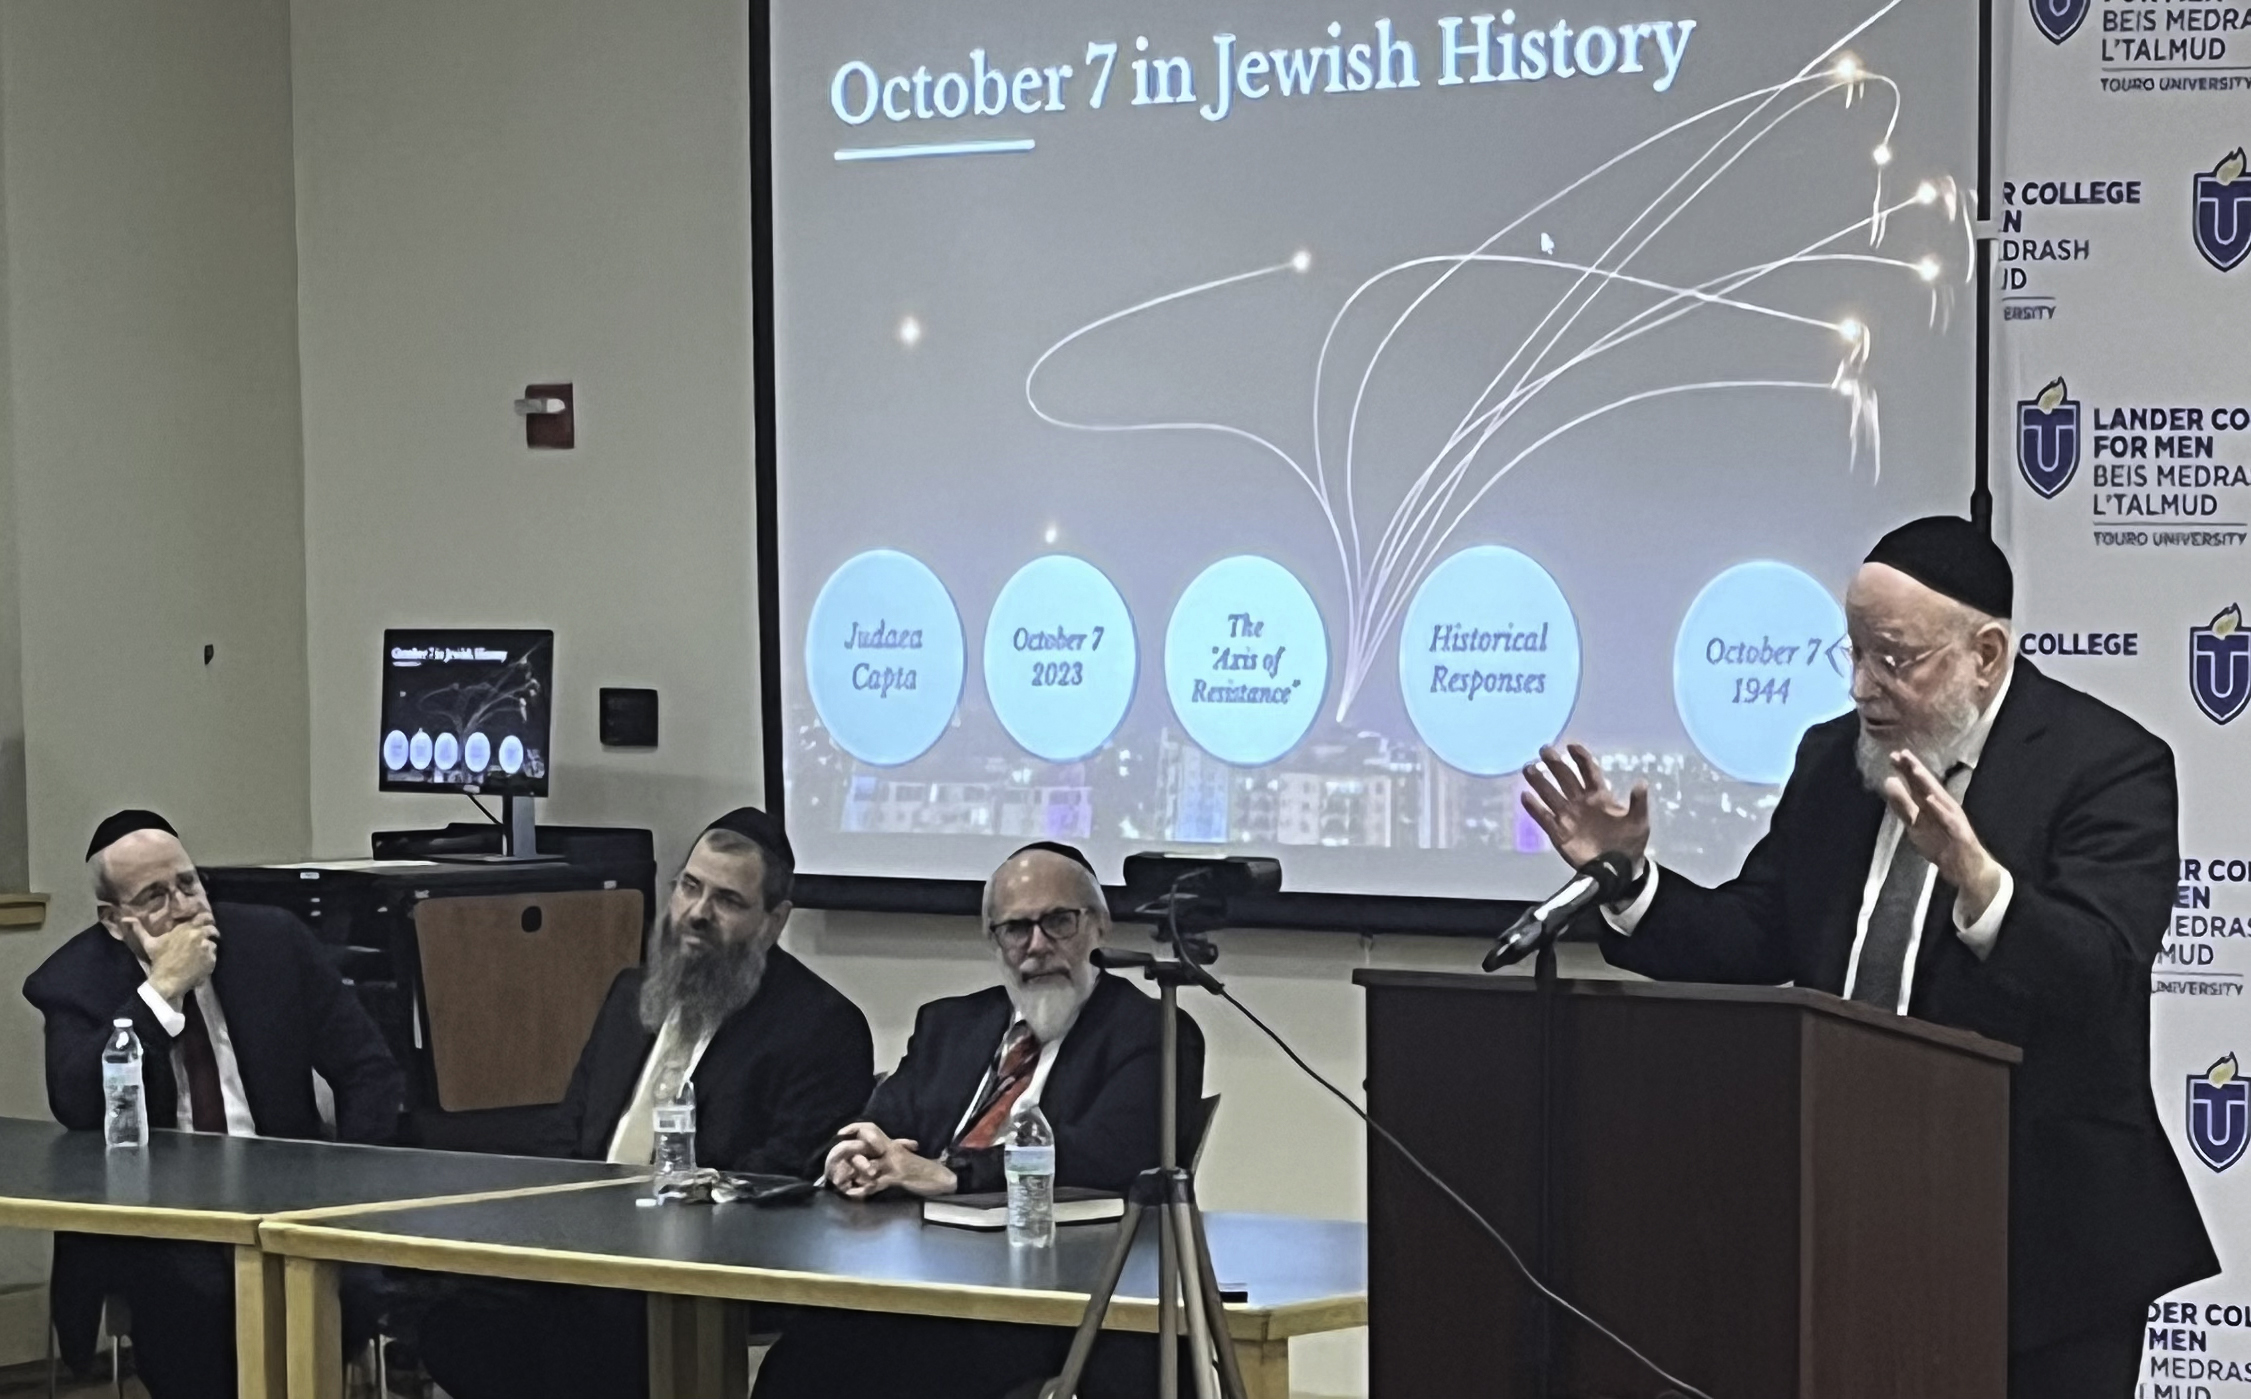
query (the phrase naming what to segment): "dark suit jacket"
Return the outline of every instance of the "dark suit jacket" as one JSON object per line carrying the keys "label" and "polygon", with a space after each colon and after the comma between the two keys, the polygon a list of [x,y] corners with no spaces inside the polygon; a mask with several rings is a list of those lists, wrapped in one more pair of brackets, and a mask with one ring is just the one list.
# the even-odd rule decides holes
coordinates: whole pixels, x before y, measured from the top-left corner
{"label": "dark suit jacket", "polygon": [[[304,926],[284,909],[223,903],[214,907],[221,938],[212,984],[220,1001],[252,1118],[261,1136],[316,1139],[328,1135],[317,1113],[311,1075],[316,1069],[333,1089],[339,1140],[380,1144],[394,1138],[403,1101],[403,1078],[375,1025]],[[96,924],[67,941],[25,981],[24,996],[44,1015],[46,1075],[51,1112],[65,1127],[98,1130],[103,1116],[100,1057],[115,1018],[131,1018],[145,1052],[144,1079],[150,1124],[162,1128],[175,1124],[179,1098],[169,1065],[173,1040],[137,991],[147,975],[130,949]]]}
{"label": "dark suit jacket", "polygon": [[[1105,971],[1063,1041],[1041,1095],[1040,1106],[1056,1135],[1058,1185],[1123,1192],[1140,1172],[1158,1165],[1161,1003],[1129,982]],[[974,994],[931,1002],[920,1009],[907,1051],[897,1070],[878,1087],[864,1117],[892,1136],[914,1139],[924,1156],[943,1157],[1015,1014],[1005,988],[997,986]],[[1187,1157],[1201,1092],[1204,1046],[1200,1030],[1184,1011],[1177,1020],[1181,1160]],[[961,1154],[956,1169],[962,1194],[1005,1188],[998,1148]]]}
{"label": "dark suit jacket", "polygon": [[[732,1171],[798,1173],[805,1159],[859,1112],[873,1083],[873,1048],[868,1022],[855,1004],[778,946],[770,951],[763,981],[751,1001],[720,1025],[691,1077],[697,1089],[697,1164]],[[558,1110],[547,1145],[552,1154],[602,1159],[656,1039],[640,1022],[638,1004],[643,972],[637,967],[622,971],[613,983]]]}
{"label": "dark suit jacket", "polygon": [[[305,927],[284,909],[220,903],[214,906],[221,941],[213,978],[253,1121],[260,1136],[315,1139],[328,1135],[316,1108],[311,1075],[316,1069],[333,1089],[338,1139],[378,1144],[393,1140],[403,1103],[403,1078],[376,1027]],[[65,943],[25,981],[23,994],[44,1016],[46,1078],[51,1112],[68,1129],[99,1130],[104,1113],[100,1058],[115,1019],[131,1018],[144,1049],[144,1088],[151,1127],[170,1128],[177,1120],[179,1090],[170,1071],[172,1040],[137,991],[147,975],[132,952],[97,923]],[[138,1266],[123,1241],[63,1233],[56,1236],[50,1302],[63,1356],[80,1371],[90,1363],[100,1306],[121,1270]]]}
{"label": "dark suit jacket", "polygon": [[[2021,658],[1968,789],[1964,807],[1981,840],[2014,877],[2013,897],[1990,956],[1981,962],[1953,932],[1954,888],[1938,881],[1918,950],[1910,1014],[1977,1032],[2024,1049],[2012,1088],[2011,1347],[2025,1350],[2121,1317],[2162,1293],[2219,1271],[2216,1258],[2151,1096],[2149,1055],[2151,968],[2172,913],[2179,868],[2176,780],[2170,748],[2119,711],[2050,678]],[[1862,785],[1854,758],[1858,719],[1850,713],[1808,731],[1767,833],[1732,882],[1709,890],[1667,869],[1646,915],[1629,938],[1603,928],[1602,947],[1611,963],[1660,979],[1797,985],[1841,994],[1884,803]]]}

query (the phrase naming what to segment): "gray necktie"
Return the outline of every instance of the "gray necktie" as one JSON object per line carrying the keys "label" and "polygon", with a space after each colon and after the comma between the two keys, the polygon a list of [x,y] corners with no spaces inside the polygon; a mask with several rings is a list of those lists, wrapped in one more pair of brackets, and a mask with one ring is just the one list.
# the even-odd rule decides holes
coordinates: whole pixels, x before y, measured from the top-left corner
{"label": "gray necktie", "polygon": [[[1884,880],[1871,911],[1850,998],[1889,1011],[1897,1011],[1906,962],[1916,929],[1915,914],[1931,865],[1902,830]],[[1958,798],[1970,770],[1966,765],[1956,764],[1945,777],[1946,788]]]}

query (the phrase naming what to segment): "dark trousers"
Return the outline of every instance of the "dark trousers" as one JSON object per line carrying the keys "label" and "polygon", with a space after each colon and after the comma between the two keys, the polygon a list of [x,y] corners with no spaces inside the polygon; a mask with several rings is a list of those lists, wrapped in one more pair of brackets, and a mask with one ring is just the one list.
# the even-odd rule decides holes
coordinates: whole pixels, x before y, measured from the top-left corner
{"label": "dark trousers", "polygon": [[[123,1297],[131,1313],[129,1330],[136,1369],[152,1399],[233,1399],[237,1392],[232,1251],[224,1245],[119,1238],[102,1240],[100,1278],[107,1291]],[[341,1281],[346,1353],[364,1344],[374,1333],[381,1300],[373,1269],[345,1268]]]}
{"label": "dark trousers", "polygon": [[452,1282],[421,1318],[418,1340],[425,1370],[453,1399],[643,1399],[647,1395],[646,1295],[636,1292],[535,1283],[503,1283],[460,1280]]}
{"label": "dark trousers", "polygon": [[2131,1319],[2107,1324],[2034,1349],[2010,1354],[2008,1383],[2009,1399],[2132,1399],[2136,1391],[2144,1337],[2144,1318],[2138,1312]]}
{"label": "dark trousers", "polygon": [[[847,1392],[855,1399],[996,1399],[1061,1370],[1072,1337],[1069,1329],[823,1309],[792,1309],[778,1317],[783,1336],[761,1362],[753,1399],[827,1399]],[[1144,1399],[1157,1393],[1155,1336],[1104,1331],[1079,1389],[1080,1399]],[[1184,1379],[1181,1393],[1194,1394],[1193,1380]]]}

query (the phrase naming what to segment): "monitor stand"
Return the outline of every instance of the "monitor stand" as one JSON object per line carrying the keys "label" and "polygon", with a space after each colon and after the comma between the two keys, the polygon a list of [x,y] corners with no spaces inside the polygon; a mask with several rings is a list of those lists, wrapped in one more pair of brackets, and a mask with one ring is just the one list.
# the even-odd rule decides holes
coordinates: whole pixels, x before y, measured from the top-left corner
{"label": "monitor stand", "polygon": [[536,828],[536,797],[504,795],[502,812],[506,852],[511,859],[538,859]]}
{"label": "monitor stand", "polygon": [[438,862],[487,865],[567,864],[566,857],[539,853],[537,849],[536,822],[536,798],[529,796],[502,795],[503,854],[441,855],[433,857]]}

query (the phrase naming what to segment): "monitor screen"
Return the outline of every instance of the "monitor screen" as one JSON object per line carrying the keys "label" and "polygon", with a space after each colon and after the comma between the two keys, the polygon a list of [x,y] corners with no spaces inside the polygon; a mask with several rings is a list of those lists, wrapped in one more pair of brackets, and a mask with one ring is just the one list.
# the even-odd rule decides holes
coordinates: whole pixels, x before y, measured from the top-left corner
{"label": "monitor screen", "polygon": [[553,632],[545,630],[386,630],[378,766],[381,791],[448,790],[538,796],[548,795]]}
{"label": "monitor screen", "polygon": [[1969,187],[1977,169],[1978,9],[1941,0],[1703,0],[1685,7],[1460,7],[1448,0],[1317,10],[1291,0],[1119,0],[1097,5],[770,0],[766,58],[771,332],[763,337],[779,613],[773,671],[787,818],[805,872],[975,879],[1028,839],[1076,841],[1108,880],[1145,848],[1280,856],[1293,892],[1488,898],[1544,896],[1564,870],[1521,805],[1523,767],[1551,740],[1584,742],[1620,788],[1651,785],[1657,855],[1693,878],[1727,877],[1763,831],[1804,730],[1850,707],[1841,595],[1873,540],[1913,516],[1965,510],[1972,490],[1976,345]]}

